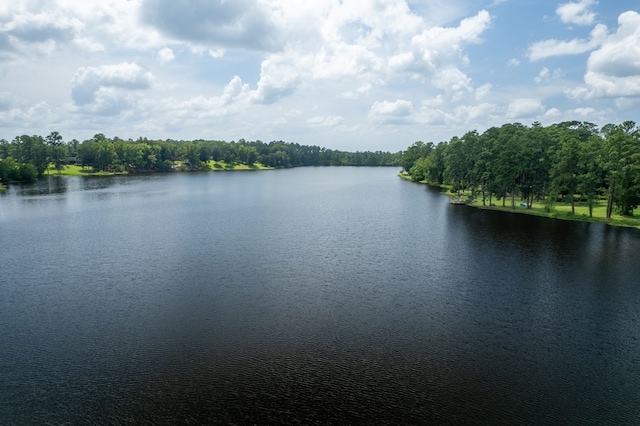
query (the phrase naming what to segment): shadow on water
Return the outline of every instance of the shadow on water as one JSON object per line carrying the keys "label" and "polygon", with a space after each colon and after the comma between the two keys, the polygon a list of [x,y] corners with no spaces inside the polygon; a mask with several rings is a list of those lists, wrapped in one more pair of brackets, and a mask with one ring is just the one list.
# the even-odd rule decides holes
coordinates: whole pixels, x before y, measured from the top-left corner
{"label": "shadow on water", "polygon": [[13,245],[0,248],[3,271],[0,283],[0,416],[11,424],[176,424],[445,424],[632,424],[640,415],[640,292],[638,288],[640,233],[630,230],[452,206],[441,193],[397,179],[388,169],[311,168],[247,174],[210,174],[66,181],[66,214],[56,205],[24,205],[24,198],[45,199],[50,193],[9,197],[1,233]]}

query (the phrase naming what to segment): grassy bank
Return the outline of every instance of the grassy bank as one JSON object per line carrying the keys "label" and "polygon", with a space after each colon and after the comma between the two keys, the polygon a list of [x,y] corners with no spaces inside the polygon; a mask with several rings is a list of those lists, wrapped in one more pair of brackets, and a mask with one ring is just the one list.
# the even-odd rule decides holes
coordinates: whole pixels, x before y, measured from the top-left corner
{"label": "grassy bank", "polygon": [[59,172],[55,167],[55,165],[50,165],[44,175],[78,176],[110,176],[118,174],[126,174],[126,172],[120,173],[101,171],[97,171],[90,167],[83,167],[75,165],[65,165]]}
{"label": "grassy bank", "polygon": [[[492,206],[488,205],[489,201],[487,197],[486,202],[487,206],[483,206],[481,196],[479,196],[472,202],[467,204],[468,206],[487,210],[494,210],[521,214],[525,214],[564,220],[582,221],[603,223],[615,226],[632,227],[640,229],[640,208],[634,210],[634,216],[625,216],[614,214],[610,219],[606,219],[606,199],[598,200],[594,206],[593,211],[593,216],[589,217],[589,208],[587,203],[575,202],[575,214],[571,214],[571,203],[556,202],[551,209],[547,209],[543,201],[534,201],[531,210],[526,207],[520,206],[520,200],[516,197],[516,205],[513,209],[511,206],[511,199],[507,199],[504,208],[502,205],[502,200],[492,199]],[[443,193],[451,197],[457,196],[449,191],[451,187],[441,186]],[[462,197],[464,200],[470,195],[470,191],[464,191]],[[409,176],[402,173],[398,176],[404,179],[411,180]]]}
{"label": "grassy bank", "polygon": [[246,164],[242,163],[226,163],[222,161],[215,162],[210,160],[207,164],[209,168],[213,171],[232,171],[255,170],[268,170],[273,168],[265,166],[259,163],[255,163],[250,166]]}
{"label": "grassy bank", "polygon": [[[97,171],[90,166],[84,167],[73,165],[65,165],[59,172],[52,163],[44,174],[54,176],[58,175],[63,176],[108,176],[128,174],[127,172],[119,172]],[[222,161],[216,162],[210,160],[202,171],[232,171],[255,170],[267,170],[272,168],[257,163],[250,166],[242,163],[226,163]],[[190,169],[181,162],[177,162],[175,165],[175,171],[182,172],[190,171],[188,170]]]}

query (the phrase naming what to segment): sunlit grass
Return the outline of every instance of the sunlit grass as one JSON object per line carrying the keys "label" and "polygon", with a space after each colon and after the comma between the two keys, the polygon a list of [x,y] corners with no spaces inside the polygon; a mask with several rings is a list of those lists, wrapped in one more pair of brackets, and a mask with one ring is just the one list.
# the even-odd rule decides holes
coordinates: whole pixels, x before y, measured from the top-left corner
{"label": "sunlit grass", "polygon": [[45,174],[47,175],[76,176],[109,176],[117,174],[126,174],[126,172],[120,173],[119,171],[118,173],[103,171],[95,171],[92,167],[88,166],[84,167],[75,165],[64,165],[62,169],[59,172],[56,168],[54,164],[50,164]]}
{"label": "sunlit grass", "polygon": [[511,207],[511,199],[507,199],[505,207],[502,207],[502,200],[492,199],[493,206],[489,207],[487,198],[487,206],[482,206],[482,199],[476,199],[470,206],[486,209],[498,210],[553,218],[567,220],[571,220],[606,223],[611,225],[640,228],[640,217],[636,216],[640,213],[640,209],[636,209],[633,216],[624,216],[614,213],[610,219],[606,219],[606,200],[600,200],[596,202],[593,208],[592,216],[589,216],[589,208],[587,203],[581,202],[575,202],[575,213],[571,214],[571,204],[566,202],[557,202],[548,210],[543,201],[534,201],[531,209],[519,205],[522,202],[516,197],[515,209]]}
{"label": "sunlit grass", "polygon": [[207,164],[211,170],[215,171],[234,170],[232,171],[253,170],[268,170],[274,168],[265,166],[259,163],[255,163],[250,166],[246,164],[242,163],[227,163],[223,161],[217,161],[219,162],[212,161],[208,161]]}
{"label": "sunlit grass", "polygon": [[[506,198],[504,208],[502,199],[492,198],[490,207],[488,196],[486,200],[486,206],[483,206],[481,196],[477,195],[476,199],[467,205],[478,208],[539,216],[565,220],[572,220],[605,223],[609,225],[640,228],[640,208],[635,209],[632,216],[624,216],[614,213],[610,219],[606,219],[606,209],[607,203],[606,198],[602,197],[594,204],[592,216],[589,215],[589,208],[587,202],[575,202],[575,214],[571,214],[571,204],[566,202],[555,202],[549,210],[543,201],[534,201],[531,209],[520,205],[522,201],[518,198],[515,199],[515,207],[511,208],[511,198]],[[443,185],[441,187],[444,193],[451,197],[456,197],[458,195],[450,192],[451,186]],[[461,198],[466,199],[470,196],[471,191],[461,191]],[[400,172],[399,177],[410,180],[410,175],[401,173]]]}
{"label": "sunlit grass", "polygon": [[[57,175],[66,176],[108,176],[118,174],[127,174],[127,172],[116,172],[96,171],[90,166],[66,165],[59,171],[56,169],[54,164],[50,164],[44,174],[53,176]],[[213,171],[232,171],[255,170],[266,170],[273,169],[272,167],[268,167],[258,163],[249,166],[243,163],[226,163],[222,161],[216,162],[210,160],[207,164],[208,168]],[[188,169],[184,166],[182,162],[176,162],[176,171],[187,171]]]}

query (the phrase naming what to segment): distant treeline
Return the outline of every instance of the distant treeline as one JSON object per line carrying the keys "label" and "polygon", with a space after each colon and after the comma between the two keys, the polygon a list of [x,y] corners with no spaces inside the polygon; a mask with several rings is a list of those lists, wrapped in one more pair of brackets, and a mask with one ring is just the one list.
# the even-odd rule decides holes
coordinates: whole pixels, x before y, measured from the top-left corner
{"label": "distant treeline", "polygon": [[92,168],[97,171],[128,172],[164,172],[174,170],[179,165],[182,170],[199,170],[208,168],[211,160],[228,164],[241,163],[251,166],[258,163],[268,167],[285,168],[304,166],[399,166],[401,152],[348,152],[279,141],[268,142],[239,140],[232,142],[203,140],[187,141],[165,140],[150,140],[146,138],[123,140],[117,137],[109,138],[102,134],[96,134],[93,138],[80,142],[75,140],[65,143],[57,131],[45,137],[24,135],[16,137],[13,141],[0,140],[0,178],[4,181],[32,181],[45,172],[50,164],[55,164],[57,170],[70,163]]}
{"label": "distant treeline", "polygon": [[475,130],[440,144],[416,142],[402,154],[401,165],[413,180],[440,185],[451,185],[452,192],[469,191],[472,199],[481,197],[483,205],[492,204],[492,198],[501,199],[504,207],[508,198],[512,207],[517,197],[530,209],[534,200],[545,200],[549,208],[558,200],[563,199],[573,206],[578,199],[588,204],[590,213],[600,198],[606,199],[607,206],[606,217],[610,218],[614,210],[623,215],[632,215],[634,210],[640,203],[640,130],[632,120],[619,124],[608,124],[600,128],[589,122],[569,121],[544,127],[536,122],[530,127],[516,123],[491,128],[480,134]]}

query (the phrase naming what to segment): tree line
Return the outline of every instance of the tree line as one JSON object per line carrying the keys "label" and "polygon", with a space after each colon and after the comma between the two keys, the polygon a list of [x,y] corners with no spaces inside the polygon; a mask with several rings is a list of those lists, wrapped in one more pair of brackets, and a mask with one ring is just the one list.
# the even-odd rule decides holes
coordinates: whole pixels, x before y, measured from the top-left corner
{"label": "tree line", "polygon": [[614,211],[623,215],[631,215],[640,202],[640,129],[632,120],[618,124],[608,124],[600,128],[590,122],[568,121],[545,127],[536,122],[531,126],[513,123],[491,128],[480,134],[474,130],[440,144],[416,142],[403,152],[401,162],[402,169],[414,180],[439,185],[450,185],[452,192],[468,191],[471,199],[481,199],[483,206],[493,205],[493,199],[501,200],[504,207],[509,199],[512,209],[516,204],[516,198],[530,209],[534,200],[543,200],[549,210],[558,200],[569,202],[575,214],[575,203],[580,201],[588,204],[590,217],[598,200],[606,200],[606,217],[610,218]]}
{"label": "tree line", "polygon": [[0,140],[0,178],[2,182],[13,181],[34,181],[46,171],[51,163],[59,171],[67,164],[73,163],[99,171],[138,173],[143,172],[164,172],[175,170],[178,164],[185,170],[202,170],[210,167],[209,161],[222,162],[227,164],[242,163],[251,166],[258,163],[268,167],[283,168],[306,166],[398,166],[402,154],[378,151],[349,152],[280,141],[269,142],[240,140],[231,142],[211,140],[180,141],[176,140],[151,140],[144,138],[124,140],[117,137],[109,138],[102,134],[97,134],[90,139],[80,142],[75,139],[65,143],[59,132],[52,132],[47,137],[26,135],[18,136],[12,141]]}

